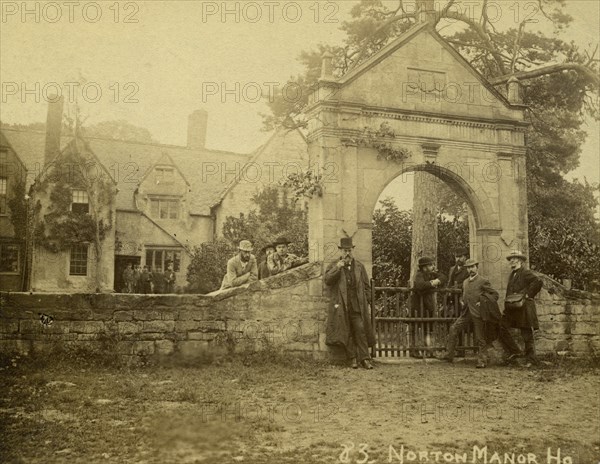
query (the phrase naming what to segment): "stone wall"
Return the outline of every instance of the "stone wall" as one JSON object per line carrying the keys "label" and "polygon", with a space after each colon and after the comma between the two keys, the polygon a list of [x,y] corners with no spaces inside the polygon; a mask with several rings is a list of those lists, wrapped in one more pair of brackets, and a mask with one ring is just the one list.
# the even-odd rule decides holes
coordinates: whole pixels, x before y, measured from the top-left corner
{"label": "stone wall", "polygon": [[[279,347],[289,353],[317,358],[339,358],[343,354],[337,349],[333,350],[325,345],[325,327],[328,299],[321,280],[321,263],[311,263],[277,276],[245,286],[203,295],[62,294],[36,293],[1,293],[0,298],[0,353],[43,351],[59,346],[81,347],[97,351],[114,350],[120,356],[134,362],[145,357],[163,361],[176,358],[193,359],[222,353],[259,350],[269,346]],[[541,330],[536,334],[539,353],[567,351],[580,356],[588,356],[600,353],[600,295],[571,290],[544,276],[544,288],[536,299]],[[52,325],[44,325],[40,320],[41,313],[53,317]]]}
{"label": "stone wall", "polygon": [[568,289],[556,281],[542,274],[538,274],[544,281],[544,287],[536,298],[536,304],[540,328],[536,336],[536,345],[539,352],[546,352],[567,351],[582,356],[595,354],[600,356],[600,294]]}
{"label": "stone wall", "polygon": [[[20,352],[25,353],[48,350],[59,345],[86,348],[93,350],[115,350],[121,356],[135,361],[141,357],[152,357],[162,361],[177,357],[189,359],[230,351],[262,349],[266,346],[276,346],[297,354],[322,358],[329,356],[325,341],[324,323],[326,318],[327,298],[323,296],[320,263],[311,263],[278,276],[241,287],[203,295],[63,294],[37,293],[1,293],[0,312],[0,353]],[[52,325],[44,325],[40,320],[40,314],[53,316]]]}

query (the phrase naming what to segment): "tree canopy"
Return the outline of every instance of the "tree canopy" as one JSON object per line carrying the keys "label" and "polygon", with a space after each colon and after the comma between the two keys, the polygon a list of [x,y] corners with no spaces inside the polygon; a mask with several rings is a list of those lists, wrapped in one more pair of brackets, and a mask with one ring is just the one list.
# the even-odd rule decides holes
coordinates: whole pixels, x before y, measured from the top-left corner
{"label": "tree canopy", "polygon": [[378,0],[361,0],[351,9],[351,19],[341,25],[346,37],[342,44],[321,44],[314,50],[303,52],[298,59],[305,65],[305,73],[289,80],[302,89],[303,100],[288,101],[281,95],[268,104],[272,113],[264,118],[265,127],[283,126],[305,126],[307,122],[301,110],[307,101],[310,88],[319,78],[323,53],[328,52],[333,55],[334,76],[341,76],[382,48],[424,17],[434,24],[438,33],[493,85],[506,95],[505,83],[514,75],[523,87],[523,98],[530,124],[527,133],[527,159],[530,260],[537,269],[560,278],[572,278],[581,288],[600,278],[600,270],[595,256],[600,245],[600,233],[598,223],[594,216],[598,186],[578,181],[569,182],[563,176],[577,167],[586,135],[582,127],[585,117],[599,118],[597,99],[600,82],[597,53],[598,45],[583,49],[573,42],[532,30],[532,17],[551,23],[556,33],[568,29],[573,20],[564,10],[565,0],[539,0],[529,3],[529,12],[520,4],[512,5],[513,23],[503,29],[490,17],[491,3],[485,0],[473,8],[473,3],[454,0],[434,4],[433,0],[385,2]]}

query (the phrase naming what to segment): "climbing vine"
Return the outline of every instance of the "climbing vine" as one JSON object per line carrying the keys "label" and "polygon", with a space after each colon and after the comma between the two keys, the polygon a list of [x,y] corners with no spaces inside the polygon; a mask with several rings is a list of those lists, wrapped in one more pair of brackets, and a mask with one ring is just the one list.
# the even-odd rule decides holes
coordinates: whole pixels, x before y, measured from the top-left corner
{"label": "climbing vine", "polygon": [[[106,175],[90,175],[90,165],[97,169],[98,165],[95,161],[86,160],[84,156],[80,155],[77,148],[71,148],[63,153],[59,163],[53,165],[35,185],[33,190],[38,198],[34,208],[34,213],[36,217],[34,233],[35,243],[54,253],[66,250],[74,243],[93,243],[96,248],[96,260],[100,259],[101,245],[107,233],[112,227],[112,204],[114,197],[111,181]],[[71,210],[73,188],[87,192],[89,213],[77,212]],[[40,218],[42,207],[40,196],[47,196],[49,200],[49,206],[47,212]],[[99,217],[101,208],[108,208],[109,213],[107,219]],[[74,139],[73,146],[78,147],[78,142]],[[100,170],[94,169],[95,174]]]}
{"label": "climbing vine", "polygon": [[387,122],[383,122],[378,130],[371,129],[365,126],[362,132],[356,141],[357,145],[375,148],[378,152],[377,159],[401,163],[411,156],[411,151],[403,147],[394,147],[391,142],[396,138],[396,134]]}
{"label": "climbing vine", "polygon": [[25,199],[25,181],[21,178],[16,178],[17,180],[13,185],[13,191],[8,201],[8,204],[10,212],[10,218],[15,232],[15,236],[23,238],[26,236],[27,226],[27,203]]}
{"label": "climbing vine", "polygon": [[303,197],[310,198],[314,196],[322,197],[323,191],[323,182],[322,175],[310,169],[300,173],[292,173],[288,175],[280,181],[280,184],[285,187],[290,188],[295,198],[294,201],[296,202]]}

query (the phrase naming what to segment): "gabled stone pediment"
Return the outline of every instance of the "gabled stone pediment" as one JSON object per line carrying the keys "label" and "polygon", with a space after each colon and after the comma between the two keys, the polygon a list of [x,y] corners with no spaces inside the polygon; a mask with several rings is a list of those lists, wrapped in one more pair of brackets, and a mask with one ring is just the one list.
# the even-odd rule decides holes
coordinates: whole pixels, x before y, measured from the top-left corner
{"label": "gabled stone pediment", "polygon": [[335,83],[329,83],[338,88],[326,99],[345,104],[363,104],[380,108],[439,115],[506,120],[523,120],[522,107],[510,104],[507,99],[482,76],[432,28],[426,23],[418,24],[367,60],[347,73]]}

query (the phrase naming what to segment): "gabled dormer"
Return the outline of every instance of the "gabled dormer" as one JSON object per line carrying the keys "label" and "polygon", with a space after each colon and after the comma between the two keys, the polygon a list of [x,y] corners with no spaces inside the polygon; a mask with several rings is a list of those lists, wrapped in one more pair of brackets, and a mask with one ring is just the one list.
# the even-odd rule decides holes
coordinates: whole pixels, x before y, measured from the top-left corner
{"label": "gabled dormer", "polygon": [[163,221],[175,221],[185,219],[188,214],[187,199],[190,189],[190,185],[186,178],[168,154],[163,153],[156,163],[150,167],[141,180],[137,193],[137,207],[154,220]]}

